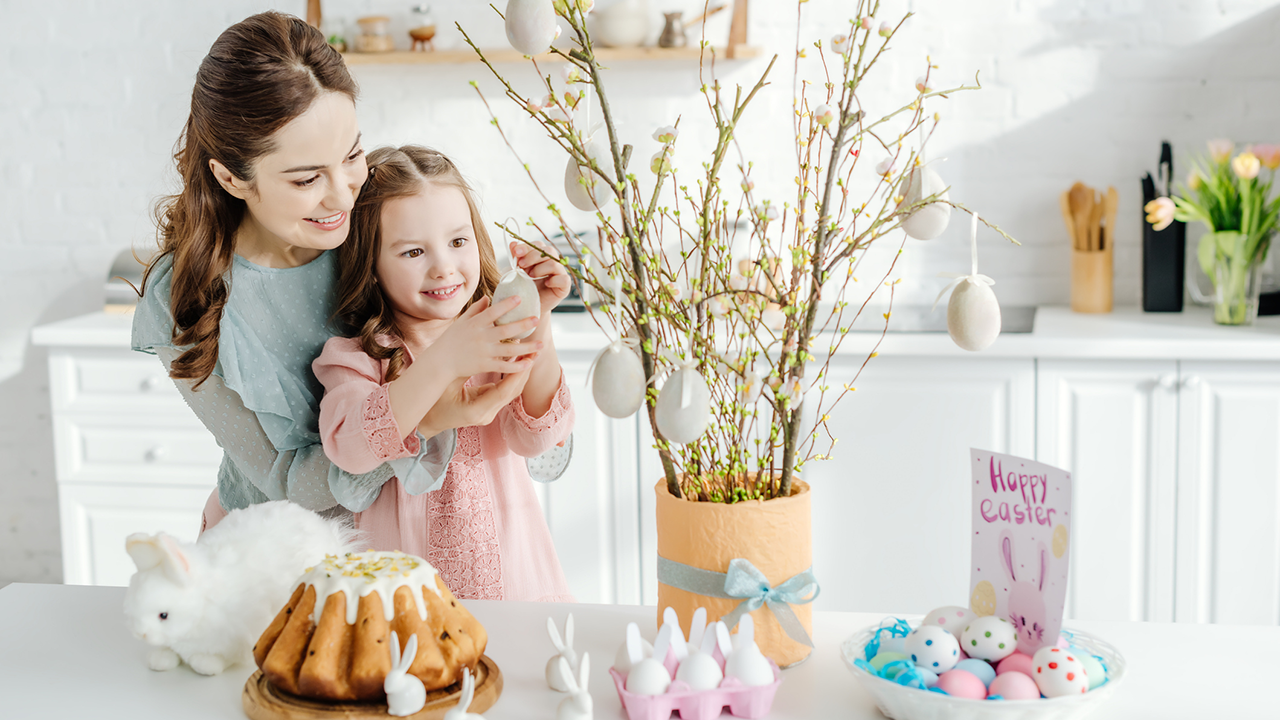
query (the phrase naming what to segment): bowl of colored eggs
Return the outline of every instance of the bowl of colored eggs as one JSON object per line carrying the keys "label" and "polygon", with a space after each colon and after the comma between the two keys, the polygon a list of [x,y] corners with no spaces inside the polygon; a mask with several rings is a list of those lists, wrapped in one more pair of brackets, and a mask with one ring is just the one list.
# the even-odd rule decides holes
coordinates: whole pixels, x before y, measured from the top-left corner
{"label": "bowl of colored eggs", "polygon": [[1059,720],[1083,717],[1112,695],[1125,676],[1126,664],[1119,652],[1105,641],[1080,631],[1064,630],[1054,645],[1043,646],[1030,655],[1017,651],[1017,633],[1009,621],[994,616],[978,617],[966,608],[945,606],[918,620],[892,618],[851,635],[840,647],[845,664],[874,698],[882,714],[894,720],[1012,720],[1016,719]]}

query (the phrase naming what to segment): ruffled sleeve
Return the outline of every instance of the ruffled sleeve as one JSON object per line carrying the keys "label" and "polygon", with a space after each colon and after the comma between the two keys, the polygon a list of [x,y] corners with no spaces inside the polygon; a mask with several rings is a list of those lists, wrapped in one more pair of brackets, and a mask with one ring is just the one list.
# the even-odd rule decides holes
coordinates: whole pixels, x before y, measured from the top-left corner
{"label": "ruffled sleeve", "polygon": [[173,323],[171,307],[172,259],[171,255],[164,255],[157,260],[149,273],[144,291],[136,306],[132,326],[131,346],[133,350],[155,354],[156,348],[176,348],[173,344]]}
{"label": "ruffled sleeve", "polygon": [[526,458],[535,458],[566,440],[571,434],[575,419],[574,407],[562,370],[558,387],[549,409],[541,417],[535,418],[526,413],[523,403],[523,398],[519,396],[499,412],[497,420],[509,447],[516,454]]}

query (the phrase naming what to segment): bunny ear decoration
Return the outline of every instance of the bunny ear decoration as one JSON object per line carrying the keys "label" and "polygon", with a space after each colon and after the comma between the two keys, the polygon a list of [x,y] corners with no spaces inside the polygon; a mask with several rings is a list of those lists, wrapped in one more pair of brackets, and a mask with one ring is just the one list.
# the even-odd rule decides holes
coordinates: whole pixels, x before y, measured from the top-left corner
{"label": "bunny ear decoration", "polygon": [[665,663],[665,659],[671,644],[672,634],[672,626],[665,624],[659,630],[655,640],[653,658],[657,660],[661,663]]}
{"label": "bunny ear decoration", "polygon": [[565,642],[566,648],[573,648],[574,630],[574,620],[573,615],[571,612],[567,617],[565,629]]}
{"label": "bunny ear decoration", "polygon": [[397,669],[401,660],[400,646],[398,637],[396,631],[389,632],[389,649],[391,657],[391,663],[393,671]]}
{"label": "bunny ear decoration", "polygon": [[404,651],[399,667],[400,672],[407,674],[416,658],[418,643],[417,633],[411,635],[405,646]]}
{"label": "bunny ear decoration", "polygon": [[750,614],[745,613],[739,618],[738,629],[738,639],[739,647],[744,647],[754,644],[754,620]]}
{"label": "bunny ear decoration", "polygon": [[135,563],[140,572],[160,567],[168,578],[178,585],[186,585],[190,578],[190,561],[176,540],[164,533],[159,533],[153,536],[135,532],[126,539],[126,550]]}
{"label": "bunny ear decoration", "polygon": [[721,621],[717,621],[714,625],[714,633],[721,652],[722,656],[726,658],[731,654],[733,649],[731,636],[725,623]]}
{"label": "bunny ear decoration", "polygon": [[695,610],[689,629],[688,640],[690,645],[696,647],[701,646],[704,637],[707,624],[707,611],[705,607],[700,607]]}
{"label": "bunny ear decoration", "polygon": [[578,691],[584,691],[588,688],[589,666],[589,653],[584,653],[579,664]]}
{"label": "bunny ear decoration", "polygon": [[1006,574],[1011,582],[1017,581],[1013,560],[1012,535],[1006,530],[1000,535],[999,542],[1001,564]]}
{"label": "bunny ear decoration", "polygon": [[569,693],[577,693],[579,689],[578,683],[568,662],[563,656],[559,656],[559,662],[560,670],[565,681]]}
{"label": "bunny ear decoration", "polygon": [[633,622],[628,624],[626,631],[626,646],[629,659],[633,666],[641,661],[644,657],[643,641],[637,624]]}

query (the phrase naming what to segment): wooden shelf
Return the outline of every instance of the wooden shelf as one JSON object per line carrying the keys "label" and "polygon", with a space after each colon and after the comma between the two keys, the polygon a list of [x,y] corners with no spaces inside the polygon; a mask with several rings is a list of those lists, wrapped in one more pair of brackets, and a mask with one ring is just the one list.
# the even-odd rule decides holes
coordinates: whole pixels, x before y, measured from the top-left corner
{"label": "wooden shelf", "polygon": [[[420,51],[397,51],[381,53],[343,53],[343,58],[348,65],[422,64],[468,64],[481,62],[473,50]],[[638,47],[634,48],[598,48],[595,52],[597,59],[604,64],[622,61],[698,61],[701,52],[698,47],[675,48]],[[744,45],[734,45],[724,51],[716,49],[716,60],[741,60],[759,57],[762,52],[760,47]],[[526,56],[511,48],[484,50],[485,55],[493,64],[523,62]],[[535,56],[539,62],[561,62],[564,58],[548,53]]]}

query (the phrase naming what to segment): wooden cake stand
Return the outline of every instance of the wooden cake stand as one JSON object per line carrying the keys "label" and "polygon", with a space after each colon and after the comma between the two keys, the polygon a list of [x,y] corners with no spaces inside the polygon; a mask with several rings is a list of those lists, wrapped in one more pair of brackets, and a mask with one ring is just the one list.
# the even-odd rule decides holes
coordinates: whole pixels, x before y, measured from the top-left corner
{"label": "wooden cake stand", "polygon": [[[251,720],[384,720],[390,717],[385,703],[332,702],[318,701],[287,694],[271,685],[260,670],[249,677],[242,695],[243,710]],[[477,665],[475,694],[469,712],[481,713],[493,706],[501,695],[503,684],[501,671],[491,658],[484,654]],[[428,692],[424,708],[416,714],[407,717],[411,720],[441,720],[447,711],[456,705],[460,697],[459,683],[446,688]]]}

